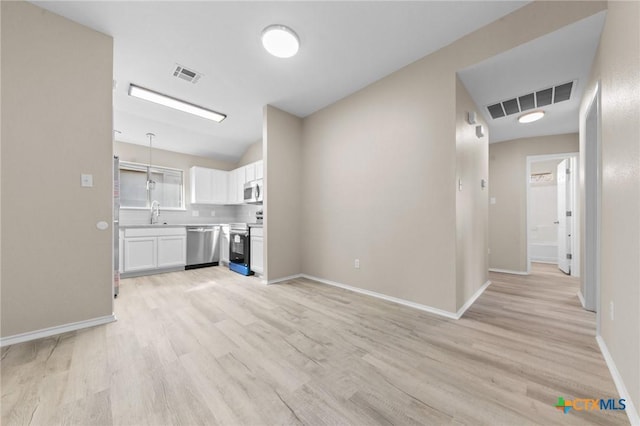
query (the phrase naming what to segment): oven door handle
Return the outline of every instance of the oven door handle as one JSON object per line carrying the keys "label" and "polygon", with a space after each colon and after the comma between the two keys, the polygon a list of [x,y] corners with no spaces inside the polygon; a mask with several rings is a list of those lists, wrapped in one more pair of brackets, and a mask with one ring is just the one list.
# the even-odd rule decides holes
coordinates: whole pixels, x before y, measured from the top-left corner
{"label": "oven door handle", "polygon": [[230,235],[235,235],[248,236],[249,234],[250,233],[246,231],[240,232],[236,232],[232,231],[231,230]]}

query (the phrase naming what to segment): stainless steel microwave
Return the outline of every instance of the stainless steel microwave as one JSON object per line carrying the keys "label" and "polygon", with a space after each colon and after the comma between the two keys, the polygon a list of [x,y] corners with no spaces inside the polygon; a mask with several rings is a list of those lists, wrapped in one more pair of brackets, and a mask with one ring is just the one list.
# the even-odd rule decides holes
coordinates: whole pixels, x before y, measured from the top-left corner
{"label": "stainless steel microwave", "polygon": [[244,187],[244,203],[253,204],[262,204],[263,200],[263,179],[258,179],[245,184]]}

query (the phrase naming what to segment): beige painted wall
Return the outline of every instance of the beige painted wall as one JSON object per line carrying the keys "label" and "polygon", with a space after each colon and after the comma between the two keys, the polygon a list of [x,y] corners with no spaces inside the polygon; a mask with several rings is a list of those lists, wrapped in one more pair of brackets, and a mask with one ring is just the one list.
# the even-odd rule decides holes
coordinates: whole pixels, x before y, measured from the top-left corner
{"label": "beige painted wall", "polygon": [[[482,188],[481,180],[488,181],[488,134],[487,125],[460,79],[456,77],[456,174],[462,186],[456,192],[456,309],[459,310],[479,289],[488,279],[488,187]],[[467,122],[467,113],[471,111],[475,112],[477,123],[472,125]],[[476,125],[483,125],[485,135],[478,139],[476,132]]]}
{"label": "beige painted wall", "polygon": [[579,152],[578,133],[569,134],[528,138],[489,144],[489,180],[490,184],[489,197],[495,198],[496,204],[489,204],[489,246],[490,250],[489,263],[490,268],[527,273],[526,186],[526,157],[530,155],[537,155]]}
{"label": "beige painted wall", "polygon": [[[587,108],[592,99],[597,81],[601,81],[601,121],[602,187],[601,244],[600,332],[617,367],[638,413],[640,406],[640,73],[640,3],[611,1],[609,5],[605,25],[589,83],[581,108],[581,128],[584,132]],[[614,321],[610,316],[610,302],[614,304]],[[582,137],[580,143],[583,152],[585,141]]]}
{"label": "beige painted wall", "polygon": [[303,236],[301,232],[301,181],[303,167],[301,163],[302,123],[301,119],[271,106],[264,106],[263,139],[265,190],[263,207],[265,228],[264,276],[267,281],[273,281],[301,273],[301,250],[300,241]]}
{"label": "beige painted wall", "polygon": [[[188,176],[190,167],[197,166],[212,168],[222,170],[232,170],[237,166],[233,163],[227,162],[211,158],[197,156],[170,151],[162,150],[154,148],[152,152],[152,159],[153,165],[183,169]],[[148,146],[126,143],[116,141],[114,144],[114,155],[120,156],[121,160],[146,164],[149,162],[149,151]]]}
{"label": "beige painted wall", "polygon": [[[457,309],[456,246],[456,71],[474,64],[600,11],[607,5],[601,2],[533,2],[509,15],[313,114],[304,120],[303,177],[303,271],[313,276],[408,300],[452,312]],[[362,268],[354,269],[354,258],[360,258]]]}
{"label": "beige painted wall", "polygon": [[[112,315],[112,230],[100,231],[95,227],[98,221],[112,222],[112,38],[24,2],[1,2],[2,14],[1,42],[2,46],[2,122],[1,127],[2,149],[2,242],[1,337]],[[92,173],[94,186],[86,189],[80,186],[81,173]]]}
{"label": "beige painted wall", "polygon": [[240,167],[263,159],[263,147],[262,140],[260,140],[249,146],[235,167]]}

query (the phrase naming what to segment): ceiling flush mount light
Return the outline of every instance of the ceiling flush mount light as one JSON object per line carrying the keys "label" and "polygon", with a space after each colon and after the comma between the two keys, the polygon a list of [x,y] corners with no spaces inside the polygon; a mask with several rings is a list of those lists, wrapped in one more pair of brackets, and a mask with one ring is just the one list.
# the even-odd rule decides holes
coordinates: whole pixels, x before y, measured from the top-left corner
{"label": "ceiling flush mount light", "polygon": [[267,51],[274,56],[281,58],[288,58],[293,56],[299,51],[299,40],[297,34],[289,28],[283,25],[270,25],[263,30],[262,35],[262,44]]}
{"label": "ceiling flush mount light", "polygon": [[534,122],[541,119],[545,115],[545,111],[535,111],[522,115],[518,118],[518,122],[523,124],[528,123]]}
{"label": "ceiling flush mount light", "polygon": [[223,121],[227,116],[224,114],[211,110],[177,99],[168,96],[130,83],[129,91],[129,95],[135,97],[159,104],[168,107],[188,113],[207,119],[219,122]]}

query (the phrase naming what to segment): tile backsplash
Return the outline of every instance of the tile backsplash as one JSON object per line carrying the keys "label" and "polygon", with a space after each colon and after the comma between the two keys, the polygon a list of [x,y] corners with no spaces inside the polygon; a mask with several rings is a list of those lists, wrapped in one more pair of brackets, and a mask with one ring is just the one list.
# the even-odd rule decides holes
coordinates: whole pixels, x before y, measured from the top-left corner
{"label": "tile backsplash", "polygon": [[[191,206],[185,211],[160,210],[159,223],[178,224],[205,224],[210,223],[214,224],[227,223],[254,223],[256,220],[255,213],[264,207],[261,205],[217,205],[213,206],[203,205]],[[150,210],[126,209],[120,209],[120,226],[147,224],[150,220]]]}

